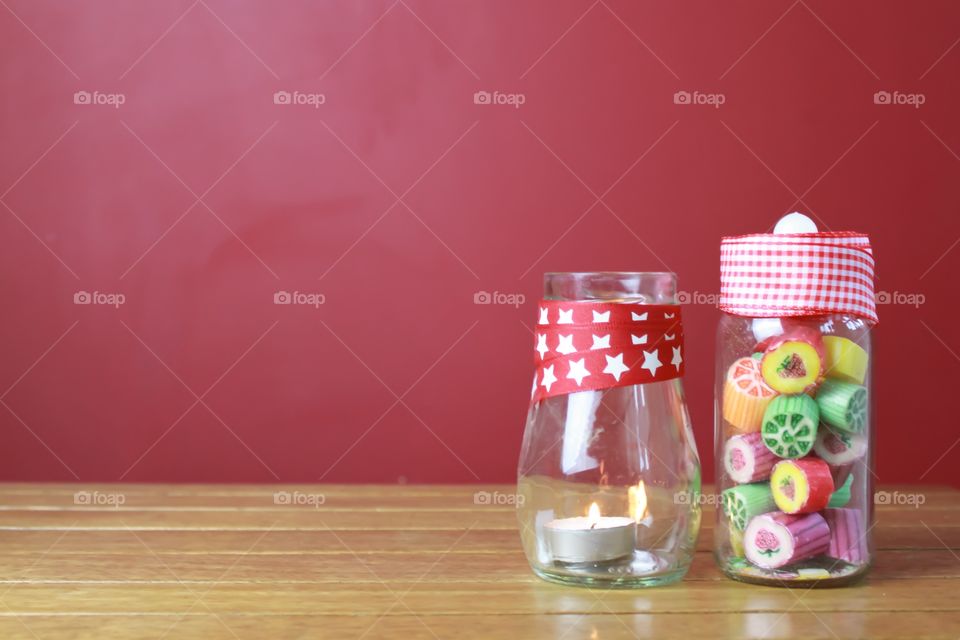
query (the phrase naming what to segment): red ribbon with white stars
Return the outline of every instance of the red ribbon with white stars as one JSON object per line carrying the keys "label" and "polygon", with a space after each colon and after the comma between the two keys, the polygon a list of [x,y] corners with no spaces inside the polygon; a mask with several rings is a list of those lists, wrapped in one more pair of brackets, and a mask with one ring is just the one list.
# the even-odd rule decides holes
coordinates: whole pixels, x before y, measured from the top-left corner
{"label": "red ribbon with white stars", "polygon": [[654,305],[638,303],[615,303],[584,301],[571,302],[544,300],[539,303],[539,316],[535,331],[535,352],[536,374],[531,402],[536,403],[545,398],[587,390],[598,390],[674,379],[683,376],[683,338],[680,307],[675,305]]}

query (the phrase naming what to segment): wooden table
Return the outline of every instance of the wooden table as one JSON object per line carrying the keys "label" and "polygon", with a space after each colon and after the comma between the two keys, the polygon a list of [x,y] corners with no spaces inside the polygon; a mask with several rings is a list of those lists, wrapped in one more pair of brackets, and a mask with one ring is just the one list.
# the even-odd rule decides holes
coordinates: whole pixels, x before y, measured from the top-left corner
{"label": "wooden table", "polygon": [[942,488],[897,488],[903,494],[922,493],[924,505],[879,506],[875,539],[879,552],[872,575],[858,586],[839,590],[793,590],[748,586],[721,578],[710,554],[713,513],[708,508],[696,558],[685,582],[670,587],[635,591],[610,591],[563,587],[543,582],[531,575],[521,550],[512,507],[474,504],[476,490],[511,492],[511,487],[429,486],[212,486],[126,485],[74,487],[73,485],[0,485],[0,639],[220,638],[265,639],[308,638],[668,638],[771,637],[832,638],[861,637],[958,638],[960,627],[960,491]]}

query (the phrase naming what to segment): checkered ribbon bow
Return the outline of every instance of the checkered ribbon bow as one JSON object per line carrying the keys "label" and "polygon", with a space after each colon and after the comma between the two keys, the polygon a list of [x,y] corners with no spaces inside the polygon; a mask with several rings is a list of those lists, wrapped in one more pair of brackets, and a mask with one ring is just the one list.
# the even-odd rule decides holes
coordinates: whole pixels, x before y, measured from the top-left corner
{"label": "checkered ribbon bow", "polygon": [[752,317],[778,317],[842,313],[856,315],[875,323],[879,320],[876,313],[874,286],[874,261],[868,235],[852,232],[821,232],[797,234],[757,234],[723,238],[721,245],[721,271],[720,308],[727,313]]}
{"label": "checkered ribbon bow", "polygon": [[683,375],[683,336],[679,306],[596,302],[564,302],[544,300],[539,303],[539,318],[535,331],[535,356],[536,372],[531,402],[536,403],[545,398],[587,390],[598,390],[674,379]]}

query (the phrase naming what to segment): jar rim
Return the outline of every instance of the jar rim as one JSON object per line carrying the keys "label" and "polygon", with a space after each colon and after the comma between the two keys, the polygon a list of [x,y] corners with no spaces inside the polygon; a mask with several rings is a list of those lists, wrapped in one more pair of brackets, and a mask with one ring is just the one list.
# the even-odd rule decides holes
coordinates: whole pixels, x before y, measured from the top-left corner
{"label": "jar rim", "polygon": [[671,271],[571,271],[567,272],[563,271],[549,271],[544,273],[544,276],[554,276],[563,275],[576,276],[599,275],[634,276],[676,276],[676,273]]}

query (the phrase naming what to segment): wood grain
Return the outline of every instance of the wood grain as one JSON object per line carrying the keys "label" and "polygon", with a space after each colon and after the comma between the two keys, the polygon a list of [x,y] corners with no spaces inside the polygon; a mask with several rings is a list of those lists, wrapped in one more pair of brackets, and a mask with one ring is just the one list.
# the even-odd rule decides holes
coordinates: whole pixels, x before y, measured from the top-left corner
{"label": "wood grain", "polygon": [[[873,571],[862,584],[839,590],[788,590],[749,586],[729,581],[719,573],[711,555],[713,510],[707,505],[697,553],[687,578],[677,586],[639,591],[588,590],[547,584],[532,576],[521,551],[513,508],[473,503],[478,490],[509,492],[511,487],[241,486],[100,485],[94,486],[8,484],[0,487],[0,638],[94,638],[102,640],[117,638],[586,638],[650,637],[957,638],[960,632],[960,491],[935,487],[900,487],[887,490],[924,495],[924,505],[879,506],[874,538],[879,551]],[[317,497],[312,504],[284,504],[277,492]]]}

